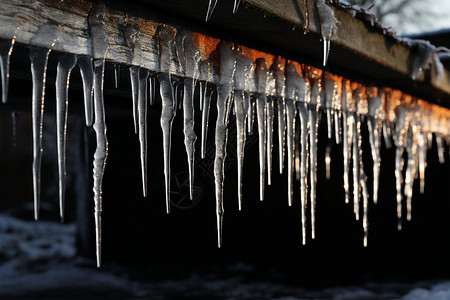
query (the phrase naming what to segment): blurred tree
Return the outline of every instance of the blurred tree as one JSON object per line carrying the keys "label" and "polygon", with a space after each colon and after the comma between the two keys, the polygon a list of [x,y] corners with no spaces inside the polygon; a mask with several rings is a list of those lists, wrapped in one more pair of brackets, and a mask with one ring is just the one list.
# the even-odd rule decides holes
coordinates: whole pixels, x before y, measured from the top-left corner
{"label": "blurred tree", "polygon": [[352,4],[358,5],[366,9],[370,9],[370,12],[374,13],[383,25],[391,26],[394,31],[401,33],[418,32],[428,30],[427,28],[432,27],[435,20],[443,16],[432,9],[440,1],[428,0],[360,0],[348,0]]}

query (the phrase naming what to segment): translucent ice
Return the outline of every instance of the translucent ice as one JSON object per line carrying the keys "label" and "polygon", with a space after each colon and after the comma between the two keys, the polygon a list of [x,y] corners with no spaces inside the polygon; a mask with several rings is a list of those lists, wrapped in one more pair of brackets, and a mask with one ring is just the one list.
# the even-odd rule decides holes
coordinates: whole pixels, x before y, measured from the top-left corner
{"label": "translucent ice", "polygon": [[46,76],[48,57],[52,49],[31,48],[30,51],[31,69],[32,75],[32,124],[33,146],[33,166],[32,164],[33,178],[34,204],[34,217],[37,221],[39,217],[40,195],[41,185],[41,165],[43,148],[42,143],[43,124],[44,104],[45,88]]}
{"label": "translucent ice", "polygon": [[86,126],[92,126],[93,122],[93,84],[94,76],[93,65],[93,61],[91,57],[82,55],[79,55],[77,59],[78,64],[82,78],[83,84],[84,103],[85,117]]}
{"label": "translucent ice", "polygon": [[57,135],[58,168],[59,195],[60,215],[62,222],[64,219],[65,195],[66,167],[66,138],[67,128],[68,90],[71,71],[74,67],[76,65],[77,59],[76,55],[72,54],[64,54],[59,59],[57,67],[57,73],[55,87],[56,85],[56,113]]}
{"label": "translucent ice", "polygon": [[259,149],[259,170],[260,192],[260,200],[262,201],[264,198],[265,172],[266,148],[267,141],[266,138],[267,134],[266,133],[266,110],[267,104],[266,87],[268,76],[268,72],[266,62],[263,58],[256,59],[257,89],[258,92],[256,102],[257,115],[258,127]]}
{"label": "translucent ice", "polygon": [[285,145],[286,119],[285,88],[285,79],[284,68],[280,61],[280,57],[276,57],[272,66],[271,67],[275,78],[276,88],[277,101],[278,117],[278,138],[279,160],[279,169],[281,175],[283,173],[285,150]]}
{"label": "translucent ice", "polygon": [[139,90],[140,74],[139,76],[140,71],[140,67],[138,66],[131,66],[129,69],[130,74],[131,86],[132,94],[133,116],[134,126],[135,130],[135,134],[139,133],[138,132],[138,108]]}
{"label": "translucent ice", "polygon": [[214,9],[218,1],[219,0],[209,0],[209,3],[207,12],[205,20],[206,22],[210,19]]}
{"label": "translucent ice", "polygon": [[316,0],[316,7],[318,11],[321,28],[321,33],[323,40],[324,46],[323,53],[323,66],[327,66],[328,57],[330,49],[330,40],[334,39],[337,31],[337,27],[338,21],[335,17],[333,10],[325,3],[325,0]]}
{"label": "translucent ice", "polygon": [[15,42],[16,36],[14,36],[11,41],[6,41],[0,42],[0,68],[1,72],[2,92],[2,103],[6,103],[7,102],[9,82],[10,72],[10,59],[13,49]]}
{"label": "translucent ice", "polygon": [[139,128],[138,132],[139,136],[140,148],[141,172],[143,191],[143,196],[146,197],[147,195],[147,119],[148,95],[147,82],[149,74],[149,70],[141,69],[139,72],[139,82],[138,105],[137,104],[138,112],[138,122]]}

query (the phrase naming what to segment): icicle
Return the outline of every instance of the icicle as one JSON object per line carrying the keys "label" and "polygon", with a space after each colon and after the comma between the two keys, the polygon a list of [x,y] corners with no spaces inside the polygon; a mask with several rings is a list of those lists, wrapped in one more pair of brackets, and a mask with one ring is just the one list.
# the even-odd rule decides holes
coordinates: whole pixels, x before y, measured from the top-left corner
{"label": "icicle", "polygon": [[140,149],[141,170],[143,189],[143,196],[146,197],[147,195],[147,102],[148,97],[147,92],[147,80],[149,75],[149,71],[142,68],[139,72],[139,79],[138,102],[137,106],[138,110],[138,123],[139,127],[138,131],[139,135]]}
{"label": "icicle", "polygon": [[327,143],[325,154],[325,158],[326,176],[326,180],[330,180],[331,174],[331,144],[329,143]]}
{"label": "icicle", "polygon": [[236,116],[237,144],[238,175],[238,206],[240,211],[242,207],[242,185],[243,171],[244,153],[246,138],[246,121],[249,103],[245,99],[245,94],[244,90],[248,87],[248,81],[254,72],[253,67],[253,61],[249,58],[236,51],[235,53],[236,61],[236,67],[234,75],[234,86],[235,90],[234,95],[234,105]]}
{"label": "icicle", "polygon": [[207,23],[210,20],[211,16],[216,5],[218,1],[219,0],[209,0],[209,3],[207,12],[205,20]]}
{"label": "icicle", "polygon": [[194,95],[195,87],[199,74],[199,70],[200,52],[195,46],[190,35],[185,31],[180,31],[176,37],[176,47],[179,60],[184,72],[183,72],[186,77],[184,80],[183,107],[184,131],[184,141],[188,160],[189,174],[190,200],[193,200],[194,170],[194,165],[195,143],[197,137],[194,130]]}
{"label": "icicle", "polygon": [[236,13],[238,9],[240,4],[240,0],[235,0],[233,10],[233,14],[234,14]]}
{"label": "icicle", "polygon": [[66,142],[68,106],[68,91],[70,75],[71,71],[76,64],[77,58],[75,54],[64,54],[59,59],[57,67],[57,74],[55,86],[56,86],[56,113],[57,135],[58,168],[59,196],[60,213],[61,221],[65,220],[64,219],[65,195],[66,163]]}
{"label": "icicle", "polygon": [[390,149],[392,145],[391,144],[390,135],[391,137],[390,131],[390,127],[387,126],[387,122],[385,121],[382,122],[383,130],[383,135],[385,143],[385,145],[387,149]]}
{"label": "icicle", "polygon": [[352,118],[349,117],[347,109],[347,81],[343,79],[342,90],[342,100],[341,98],[342,106],[343,128],[342,130],[343,134],[343,151],[344,173],[344,181],[345,199],[345,203],[349,203],[349,155],[351,151],[352,141],[353,125]]}
{"label": "icicle", "polygon": [[437,151],[440,165],[445,163],[445,146],[443,142],[441,134],[437,134],[439,133],[435,134],[437,149]]}
{"label": "icicle", "polygon": [[218,242],[218,247],[220,248],[222,244],[222,229],[224,209],[223,206],[223,193],[224,171],[224,164],[226,156],[227,135],[227,127],[230,102],[230,95],[232,88],[232,84],[235,68],[236,60],[232,50],[224,43],[220,43],[220,79],[217,92],[217,116],[215,134],[215,140],[216,150],[214,164],[215,190],[216,198],[216,213]]}
{"label": "icicle", "polygon": [[306,211],[307,187],[307,175],[306,177],[307,169],[307,165],[308,147],[307,143],[308,127],[308,111],[304,103],[299,102],[297,108],[300,118],[301,129],[300,140],[301,147],[300,170],[300,183],[301,205],[302,231],[302,242],[304,246],[306,243]]}
{"label": "icicle", "polygon": [[380,169],[380,164],[381,160],[380,155],[381,123],[375,116],[377,110],[381,105],[381,88],[378,92],[378,97],[368,97],[368,113],[367,122],[369,134],[369,141],[370,143],[373,162],[373,201],[376,205],[378,198],[379,177]]}
{"label": "icicle", "polygon": [[272,160],[273,138],[273,129],[274,107],[274,103],[273,99],[268,98],[270,99],[267,102],[266,110],[266,114],[267,120],[266,121],[267,129],[266,127],[267,137],[267,167],[268,181],[268,185],[271,185],[272,177]]}
{"label": "icicle", "polygon": [[206,156],[206,146],[208,129],[209,115],[211,99],[213,93],[214,93],[215,89],[207,86],[204,88],[206,89],[206,93],[204,98],[202,114],[202,130],[201,151],[201,157],[203,160]]}
{"label": "icicle", "polygon": [[395,134],[395,144],[396,148],[395,167],[396,186],[397,196],[396,195],[397,203],[398,231],[402,229],[402,224],[401,220],[402,216],[402,190],[401,188],[403,180],[402,173],[403,163],[403,153],[405,145],[404,143],[405,135],[407,130],[406,117],[406,108],[402,106],[398,106],[395,111],[397,120]]}
{"label": "icicle", "polygon": [[288,151],[288,202],[289,206],[292,206],[293,189],[293,167],[295,154],[294,151],[295,127],[295,119],[297,111],[297,101],[305,101],[306,89],[306,82],[303,78],[298,75],[297,69],[293,63],[289,62],[286,69],[286,108],[287,113]]}
{"label": "icicle", "polygon": [[311,206],[311,226],[312,238],[315,239],[315,221],[316,199],[317,166],[317,152],[318,130],[319,120],[318,115],[318,111],[320,99],[321,87],[320,80],[318,79],[310,78],[311,86],[311,100],[309,104],[309,111],[310,133],[310,166],[310,180],[311,192],[310,196]]}
{"label": "icicle", "polygon": [[360,151],[359,146],[360,126],[361,122],[358,114],[354,112],[351,117],[353,118],[353,143],[352,151],[353,165],[353,190],[354,212],[356,220],[359,220],[360,216],[359,211],[359,206],[360,174]]}
{"label": "icicle", "polygon": [[321,28],[321,34],[323,39],[324,47],[323,66],[327,66],[328,57],[330,49],[330,41],[334,39],[336,35],[338,21],[335,17],[333,10],[327,5],[326,6],[325,0],[316,0],[316,7],[318,11]]}
{"label": "icicle", "polygon": [[139,133],[138,132],[138,115],[139,117],[138,110],[139,89],[140,75],[140,67],[138,66],[132,66],[129,68],[130,74],[131,85],[132,91],[132,95],[133,115],[135,134]]}
{"label": "icicle", "polygon": [[404,194],[406,195],[407,213],[407,221],[411,221],[412,209],[412,205],[413,187],[416,170],[416,162],[415,158],[417,151],[417,145],[414,141],[413,130],[409,130],[408,133],[407,144],[406,151],[408,156],[407,163],[406,173],[405,177],[405,181]]}
{"label": "icicle", "polygon": [[92,62],[92,57],[87,56],[83,55],[79,55],[77,58],[78,68],[79,66],[83,84],[84,102],[85,118],[86,126],[90,127],[93,123],[93,82],[94,74]]}
{"label": "icicle", "polygon": [[257,68],[256,67],[257,78],[257,90],[258,92],[256,102],[257,115],[258,127],[259,149],[259,163],[260,197],[261,202],[264,198],[265,174],[266,146],[267,143],[266,138],[266,108],[267,104],[266,87],[267,80],[268,74],[266,62],[264,59],[260,58],[256,60]]}
{"label": "icicle", "polygon": [[285,147],[286,117],[285,91],[285,81],[284,68],[280,61],[280,57],[276,57],[271,67],[274,74],[276,86],[277,103],[278,117],[278,137],[279,159],[279,168],[280,174],[283,174],[284,162],[285,151]]}
{"label": "icicle", "polygon": [[309,30],[310,25],[309,16],[309,8],[308,1],[305,1],[305,19],[304,30],[304,34],[306,34]]}
{"label": "icicle", "polygon": [[95,119],[93,127],[96,135],[96,149],[94,154],[93,173],[94,184],[93,189],[94,193],[95,213],[96,250],[97,258],[97,267],[100,267],[101,259],[101,250],[102,234],[101,223],[102,201],[102,184],[108,151],[108,143],[106,133],[105,112],[103,94],[103,84],[105,60],[97,59],[99,60],[94,60],[94,113]]}
{"label": "icicle", "polygon": [[206,92],[206,82],[199,81],[199,108],[201,112],[203,109],[203,105],[204,99]]}
{"label": "icicle", "polygon": [[9,85],[10,69],[10,59],[13,49],[15,42],[16,37],[14,34],[14,36],[10,42],[4,42],[0,43],[0,67],[1,71],[2,93],[2,103],[7,103]]}
{"label": "icicle", "polygon": [[161,118],[160,122],[163,134],[164,166],[165,188],[166,212],[170,213],[170,181],[171,177],[170,172],[171,140],[172,124],[173,120],[176,114],[176,103],[171,78],[169,73],[172,56],[171,50],[174,42],[169,30],[167,27],[160,27],[159,37],[160,71],[161,71],[157,76],[160,83],[160,91],[162,102]]}
{"label": "icicle", "polygon": [[18,119],[21,113],[14,111],[11,112],[12,126],[12,144],[14,148],[17,146],[17,135]]}
{"label": "icicle", "polygon": [[42,153],[43,149],[42,144],[43,122],[45,88],[48,57],[52,49],[47,49],[31,48],[30,52],[31,68],[33,85],[32,90],[32,119],[33,141],[33,179],[34,201],[34,217],[36,221],[39,217],[39,214],[41,182],[41,169]]}
{"label": "icicle", "polygon": [[295,100],[291,99],[287,99],[286,102],[287,131],[287,144],[288,166],[288,197],[289,205],[292,205],[293,191],[294,178],[293,173],[294,169],[295,149],[295,129],[296,115],[297,113]]}

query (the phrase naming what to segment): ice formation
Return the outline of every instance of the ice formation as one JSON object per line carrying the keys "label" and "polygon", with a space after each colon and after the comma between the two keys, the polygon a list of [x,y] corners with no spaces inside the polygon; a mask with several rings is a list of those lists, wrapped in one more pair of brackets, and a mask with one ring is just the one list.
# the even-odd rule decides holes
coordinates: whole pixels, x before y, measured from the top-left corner
{"label": "ice formation", "polygon": [[[346,203],[353,202],[352,208],[357,220],[361,219],[364,235],[363,246],[368,245],[368,228],[369,190],[373,191],[373,202],[378,203],[382,136],[388,148],[393,140],[396,149],[395,166],[398,229],[402,226],[403,202],[406,202],[406,221],[412,218],[413,190],[415,178],[419,180],[421,193],[425,191],[425,173],[427,153],[435,136],[440,163],[444,162],[449,138],[450,111],[393,89],[376,86],[367,86],[328,72],[270,55],[249,54],[241,48],[221,41],[215,44],[217,57],[204,57],[206,51],[192,33],[162,24],[155,33],[158,55],[154,70],[144,67],[142,55],[143,48],[139,40],[139,29],[126,25],[124,37],[131,52],[129,67],[135,131],[139,136],[143,194],[147,196],[147,119],[148,103],[154,104],[156,80],[158,80],[162,107],[160,123],[163,137],[164,174],[166,212],[170,211],[171,173],[170,169],[172,124],[178,107],[183,109],[183,132],[189,172],[190,199],[194,198],[193,190],[196,132],[194,128],[195,109],[199,106],[201,111],[201,157],[205,159],[210,109],[216,104],[214,144],[214,169],[217,233],[217,244],[221,248],[224,211],[224,189],[225,163],[230,119],[234,118],[236,122],[238,209],[243,208],[243,177],[245,144],[249,136],[254,133],[258,137],[259,197],[263,201],[266,179],[269,186],[273,180],[272,163],[283,174],[286,161],[288,207],[299,201],[303,245],[307,241],[308,214],[311,222],[311,238],[315,239],[316,192],[318,156],[318,132],[321,110],[326,114],[327,132],[327,145],[325,151],[325,167],[327,180],[331,175],[331,152],[337,148],[334,144],[343,144],[343,185]],[[92,9],[88,19],[92,41],[92,56],[67,54],[60,55],[56,77],[59,190],[62,218],[64,210],[65,158],[69,77],[73,68],[78,64],[83,82],[84,107],[87,127],[93,125],[96,136],[93,177],[97,265],[101,259],[101,241],[102,182],[108,150],[103,93],[103,76],[109,46],[103,24],[103,4],[97,4]],[[57,37],[50,39],[48,48],[30,48],[32,78],[33,182],[36,220],[39,211],[45,81],[48,57]],[[330,42],[336,31],[336,20],[332,11],[323,0],[318,0],[316,4],[321,22],[324,42],[324,66],[327,61]],[[436,58],[438,49],[428,49],[425,44],[424,52],[413,62],[413,77],[417,77],[424,68],[433,63],[439,78],[440,66]],[[372,189],[368,185],[363,163],[362,131],[366,123],[368,128],[373,177]],[[15,39],[0,45],[3,100],[6,101],[9,58]],[[120,65],[113,60],[117,87],[119,84]],[[272,156],[273,140],[278,141],[278,155]],[[208,20],[217,2],[211,0],[207,16]],[[299,192],[293,189],[299,180]],[[197,85],[199,98],[195,98]],[[184,100],[177,102],[179,95]],[[236,0],[235,10],[240,3]]]}

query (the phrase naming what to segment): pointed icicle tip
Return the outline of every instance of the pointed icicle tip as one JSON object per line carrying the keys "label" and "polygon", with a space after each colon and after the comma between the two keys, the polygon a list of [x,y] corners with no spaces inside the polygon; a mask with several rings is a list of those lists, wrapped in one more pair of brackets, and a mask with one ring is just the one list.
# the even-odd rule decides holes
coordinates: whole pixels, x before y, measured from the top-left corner
{"label": "pointed icicle tip", "polygon": [[235,0],[233,10],[233,14],[234,14],[236,13],[238,9],[240,4],[240,0]]}
{"label": "pointed icicle tip", "polygon": [[215,9],[216,3],[217,5],[218,0],[209,0],[209,3],[207,12],[205,20],[205,22],[208,22],[210,19],[214,9]]}
{"label": "pointed icicle tip", "polygon": [[325,0],[316,0],[316,7],[318,11],[321,28],[321,32],[322,38],[324,42],[324,52],[323,65],[326,66],[327,64],[330,46],[330,41],[334,39],[336,35],[337,29],[337,24],[340,22],[336,18],[333,11],[325,2]]}

